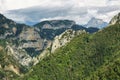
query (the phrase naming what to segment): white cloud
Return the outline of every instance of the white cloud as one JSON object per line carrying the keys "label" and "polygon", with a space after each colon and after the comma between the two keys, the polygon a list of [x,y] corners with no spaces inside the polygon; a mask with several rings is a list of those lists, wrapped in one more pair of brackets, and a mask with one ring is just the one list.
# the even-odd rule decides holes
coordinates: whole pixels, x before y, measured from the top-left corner
{"label": "white cloud", "polygon": [[119,12],[120,12],[120,0],[0,0],[0,12],[1,12],[6,16],[18,22],[22,22],[26,23],[28,21],[32,22],[36,22],[47,19],[69,19],[74,20],[78,23],[80,24],[84,24],[92,17],[96,17],[108,22],[113,16]]}
{"label": "white cloud", "polygon": [[[46,7],[51,7],[62,6],[66,4],[66,3],[70,3],[72,2],[61,0],[0,0],[0,4],[1,6],[0,7],[4,6],[6,10],[10,10],[19,9],[31,7],[35,6]],[[72,0],[70,0],[70,1],[71,1]]]}
{"label": "white cloud", "polygon": [[108,5],[120,5],[120,0],[108,0]]}

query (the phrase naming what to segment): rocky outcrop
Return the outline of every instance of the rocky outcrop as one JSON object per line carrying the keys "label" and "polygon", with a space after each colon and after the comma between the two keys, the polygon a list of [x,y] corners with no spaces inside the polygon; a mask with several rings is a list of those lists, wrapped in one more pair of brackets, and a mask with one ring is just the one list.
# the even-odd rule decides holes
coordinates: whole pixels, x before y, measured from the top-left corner
{"label": "rocky outcrop", "polygon": [[2,48],[4,47],[0,46],[0,51],[4,49]]}
{"label": "rocky outcrop", "polygon": [[4,70],[12,71],[18,75],[20,75],[20,71],[18,67],[11,64],[7,66],[5,66]]}
{"label": "rocky outcrop", "polygon": [[71,29],[70,29],[68,30],[67,30],[60,35],[55,37],[54,42],[53,40],[51,51],[52,53],[57,49],[61,47],[66,45],[66,43],[70,42],[74,37],[81,34],[87,32],[84,30],[75,31]]}
{"label": "rocky outcrop", "polygon": [[14,56],[12,57],[22,65],[25,66],[29,66],[32,61],[32,58],[22,49],[17,49],[14,47],[8,45],[6,48],[8,54],[12,56]]}
{"label": "rocky outcrop", "polygon": [[120,13],[119,13],[113,17],[110,22],[110,25],[119,24],[120,24]]}

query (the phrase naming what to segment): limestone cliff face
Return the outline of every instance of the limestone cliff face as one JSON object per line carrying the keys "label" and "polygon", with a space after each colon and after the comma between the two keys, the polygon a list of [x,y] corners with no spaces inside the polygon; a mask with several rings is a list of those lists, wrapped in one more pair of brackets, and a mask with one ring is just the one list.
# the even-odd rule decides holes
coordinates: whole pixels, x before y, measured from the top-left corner
{"label": "limestone cliff face", "polygon": [[17,62],[24,66],[29,66],[33,64],[34,64],[35,61],[37,61],[35,57],[37,54],[38,56],[43,49],[44,47],[44,41],[45,40],[41,39],[39,32],[34,29],[34,27],[31,27],[24,24],[19,24],[9,19],[8,19],[4,16],[0,14],[0,40],[6,40],[7,46],[6,44],[6,48],[7,54],[8,54],[14,58]]}
{"label": "limestone cliff face", "polygon": [[74,37],[82,33],[85,33],[87,31],[83,30],[75,31],[71,29],[70,29],[68,30],[67,30],[58,36],[56,36],[52,44],[51,52],[53,53],[55,50],[61,47],[66,45],[66,43],[70,42]]}
{"label": "limestone cliff face", "polygon": [[41,38],[38,32],[34,30],[36,29],[33,28],[27,28],[23,30],[19,36],[21,43],[22,41],[21,47],[24,48],[33,48],[37,50],[42,50],[44,45],[44,40],[42,39]]}
{"label": "limestone cliff face", "polygon": [[18,62],[24,66],[28,66],[33,65],[36,60],[37,62],[37,58],[35,58],[35,56],[40,54],[40,52],[44,49],[44,45],[45,41],[42,39],[41,38],[38,32],[37,31],[36,32],[34,28],[30,28],[24,27],[23,29],[17,38],[14,39],[13,37],[10,42],[8,42],[6,49],[9,51],[7,51],[10,55],[14,56],[14,57]]}
{"label": "limestone cliff face", "polygon": [[118,24],[120,24],[120,13],[118,13],[118,14],[114,16],[110,22],[110,25],[113,25],[117,23]]}

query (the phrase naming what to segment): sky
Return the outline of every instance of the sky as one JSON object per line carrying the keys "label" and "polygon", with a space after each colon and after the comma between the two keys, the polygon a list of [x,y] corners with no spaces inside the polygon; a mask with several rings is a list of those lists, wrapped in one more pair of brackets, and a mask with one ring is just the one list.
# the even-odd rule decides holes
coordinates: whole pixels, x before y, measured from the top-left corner
{"label": "sky", "polygon": [[73,20],[78,24],[85,24],[93,17],[100,18],[98,19],[103,19],[103,21],[108,22],[112,19],[111,18],[119,12],[120,12],[120,0],[0,0],[0,13],[4,14],[7,18],[9,18],[15,21],[20,23],[33,24],[46,20],[53,20],[66,19]]}

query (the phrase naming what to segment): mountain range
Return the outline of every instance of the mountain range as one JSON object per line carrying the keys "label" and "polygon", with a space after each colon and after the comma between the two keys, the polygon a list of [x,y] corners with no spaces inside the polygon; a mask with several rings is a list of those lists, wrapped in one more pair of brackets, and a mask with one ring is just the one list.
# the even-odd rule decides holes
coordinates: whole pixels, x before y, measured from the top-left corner
{"label": "mountain range", "polygon": [[[113,18],[110,22],[109,24],[99,19],[92,18],[85,27],[81,25],[76,24],[74,21],[70,20],[53,20],[45,21],[38,23],[33,26],[29,26],[24,24],[20,24],[13,21],[0,14],[0,79],[3,80],[104,80],[102,79],[111,80],[119,80],[120,78],[119,73],[120,75],[120,68],[118,67],[120,62],[119,57],[120,51],[119,43],[120,45],[120,38],[119,34],[120,30],[120,13],[114,17]],[[99,28],[102,29],[102,30],[97,29]]]}

